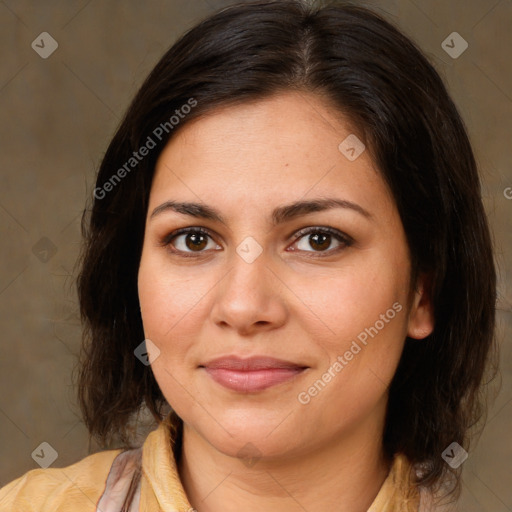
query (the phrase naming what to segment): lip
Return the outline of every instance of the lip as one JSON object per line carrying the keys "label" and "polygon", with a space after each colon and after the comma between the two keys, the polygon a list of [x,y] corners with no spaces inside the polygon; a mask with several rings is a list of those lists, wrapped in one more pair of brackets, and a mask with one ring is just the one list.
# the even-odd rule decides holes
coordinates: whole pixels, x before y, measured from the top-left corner
{"label": "lip", "polygon": [[215,359],[208,362],[201,366],[212,379],[221,385],[231,390],[246,393],[261,391],[287,381],[300,374],[309,367],[285,360],[264,356],[254,356],[247,358],[241,358],[237,356],[229,356]]}

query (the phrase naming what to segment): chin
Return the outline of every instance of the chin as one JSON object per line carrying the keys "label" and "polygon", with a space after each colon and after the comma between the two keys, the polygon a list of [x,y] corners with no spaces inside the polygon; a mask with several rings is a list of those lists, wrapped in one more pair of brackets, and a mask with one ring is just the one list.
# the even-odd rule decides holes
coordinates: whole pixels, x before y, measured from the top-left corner
{"label": "chin", "polygon": [[278,459],[290,454],[293,450],[293,446],[290,441],[286,442],[286,439],[271,439],[265,434],[261,434],[259,437],[255,435],[254,436],[248,435],[238,438],[231,438],[228,436],[210,441],[217,450],[227,456],[238,458],[248,467],[252,467],[256,461],[264,458],[268,460],[277,458]]}
{"label": "chin", "polygon": [[[252,414],[246,412],[241,419],[240,412],[230,417],[225,413],[220,416],[214,416],[217,420],[214,429],[210,417],[207,425],[195,427],[197,431],[212,445],[219,451],[226,455],[243,459],[247,458],[270,457],[282,455],[293,447],[293,434],[290,430],[290,424],[286,425],[283,419],[286,415],[282,417],[276,417],[275,413],[266,415],[259,412]],[[298,429],[294,428],[295,434]]]}

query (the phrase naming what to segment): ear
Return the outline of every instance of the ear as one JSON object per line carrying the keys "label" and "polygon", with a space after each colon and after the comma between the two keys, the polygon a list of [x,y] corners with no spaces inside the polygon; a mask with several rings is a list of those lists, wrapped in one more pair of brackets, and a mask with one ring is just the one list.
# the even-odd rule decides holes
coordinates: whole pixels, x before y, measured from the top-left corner
{"label": "ear", "polygon": [[409,314],[408,329],[407,336],[416,339],[423,339],[431,334],[434,328],[434,315],[433,306],[431,298],[431,289],[429,276],[425,274],[421,274],[418,278]]}

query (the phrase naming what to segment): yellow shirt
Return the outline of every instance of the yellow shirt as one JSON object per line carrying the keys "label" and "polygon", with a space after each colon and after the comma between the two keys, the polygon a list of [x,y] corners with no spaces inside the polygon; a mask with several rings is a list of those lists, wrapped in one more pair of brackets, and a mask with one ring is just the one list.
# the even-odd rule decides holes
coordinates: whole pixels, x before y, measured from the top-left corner
{"label": "yellow shirt", "polygon": [[[173,451],[177,431],[169,414],[158,427],[147,436],[142,447],[134,450],[106,450],[86,457],[75,464],[62,468],[36,469],[29,471],[0,489],[0,512],[7,512],[171,512],[195,512],[188,500],[179,476]],[[410,481],[410,465],[404,455],[396,455],[389,474],[367,512],[419,512],[420,496]],[[127,497],[131,498],[131,506],[122,508]]]}

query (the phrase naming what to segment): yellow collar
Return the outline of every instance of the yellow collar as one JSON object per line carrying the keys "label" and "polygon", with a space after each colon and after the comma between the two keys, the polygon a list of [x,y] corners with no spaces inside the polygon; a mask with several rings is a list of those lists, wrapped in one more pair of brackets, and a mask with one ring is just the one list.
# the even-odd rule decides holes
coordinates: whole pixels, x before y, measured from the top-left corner
{"label": "yellow collar", "polygon": [[[145,504],[141,512],[159,510],[163,512],[193,512],[180,479],[174,454],[177,440],[181,439],[180,422],[175,413],[170,413],[158,427],[147,436],[143,447],[141,505]],[[411,465],[403,454],[396,454],[390,472],[374,501],[369,508],[367,512],[417,512],[419,508],[420,494],[412,484],[411,475]]]}

